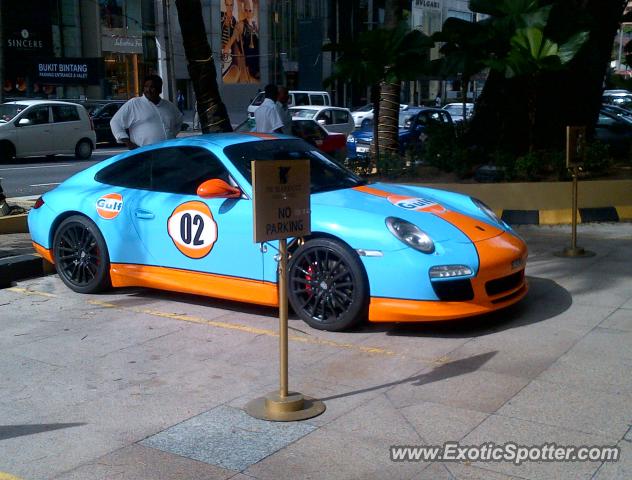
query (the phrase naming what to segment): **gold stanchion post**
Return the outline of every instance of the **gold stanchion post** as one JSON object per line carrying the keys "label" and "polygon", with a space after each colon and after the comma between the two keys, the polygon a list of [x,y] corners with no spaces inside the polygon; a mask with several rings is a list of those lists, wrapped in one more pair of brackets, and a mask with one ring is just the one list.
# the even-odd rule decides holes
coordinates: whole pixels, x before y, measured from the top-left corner
{"label": "gold stanchion post", "polygon": [[[301,171],[296,161],[290,163],[281,161],[277,162],[265,161],[263,163],[252,161],[255,220],[255,240],[260,240],[266,235],[257,229],[268,219],[267,215],[272,214],[273,223],[290,220],[293,211],[306,216],[306,223],[309,224],[309,163],[304,164]],[[245,409],[248,414],[256,418],[275,421],[296,421],[312,418],[324,412],[326,408],[324,402],[288,390],[288,281],[287,277],[288,251],[286,238],[279,238],[279,256],[278,281],[279,305],[279,362],[280,384],[279,390],[253,400],[246,405]],[[288,204],[292,195],[282,195],[278,198],[273,195],[268,202],[264,192],[279,192],[285,189],[289,192],[295,193],[301,189],[292,188],[290,172],[292,168],[299,173],[299,183],[306,189],[307,205]],[[276,185],[270,190],[269,181],[274,179],[277,168],[283,169],[281,185]],[[260,192],[259,203],[268,206],[268,211],[258,212],[257,207],[257,192]],[[296,202],[305,201],[305,198],[296,198]],[[273,205],[281,199],[282,205]],[[265,180],[257,182],[257,177]],[[304,233],[310,233],[308,228]]]}
{"label": "gold stanchion post", "polygon": [[571,246],[565,248],[561,251],[553,253],[557,256],[562,257],[586,257],[595,256],[594,252],[588,251],[581,247],[577,247],[577,225],[578,221],[577,217],[578,209],[578,180],[580,165],[583,160],[584,152],[585,127],[567,127],[567,142],[566,157],[567,167],[572,173],[572,223]]}

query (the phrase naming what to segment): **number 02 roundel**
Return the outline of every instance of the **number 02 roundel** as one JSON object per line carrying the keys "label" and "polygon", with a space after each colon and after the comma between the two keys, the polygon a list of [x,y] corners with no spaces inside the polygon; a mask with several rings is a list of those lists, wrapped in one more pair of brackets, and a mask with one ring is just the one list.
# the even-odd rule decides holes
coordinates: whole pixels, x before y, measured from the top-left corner
{"label": "number 02 roundel", "polygon": [[205,257],[212,249],[217,239],[217,225],[208,206],[202,202],[196,201],[192,201],[181,204],[177,207],[168,219],[168,233],[178,250],[189,258],[199,259]]}

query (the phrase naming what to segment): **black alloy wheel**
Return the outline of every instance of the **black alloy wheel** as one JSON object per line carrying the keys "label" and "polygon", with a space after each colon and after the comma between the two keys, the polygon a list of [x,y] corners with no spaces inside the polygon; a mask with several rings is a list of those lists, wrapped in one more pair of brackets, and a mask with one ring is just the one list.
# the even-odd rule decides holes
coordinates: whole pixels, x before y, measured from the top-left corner
{"label": "black alloy wheel", "polygon": [[104,240],[96,225],[89,219],[83,216],[75,215],[64,220],[57,229],[54,237],[53,252],[57,272],[64,283],[75,292],[82,293],[94,293],[104,290],[110,286],[109,268],[110,266],[107,248]]}
{"label": "black alloy wheel", "polygon": [[357,254],[341,243],[333,240],[321,238],[308,241],[294,252],[288,265],[288,297],[293,310],[307,323],[314,328],[323,330],[338,331],[348,329],[365,319],[368,309],[368,289],[365,270]]}

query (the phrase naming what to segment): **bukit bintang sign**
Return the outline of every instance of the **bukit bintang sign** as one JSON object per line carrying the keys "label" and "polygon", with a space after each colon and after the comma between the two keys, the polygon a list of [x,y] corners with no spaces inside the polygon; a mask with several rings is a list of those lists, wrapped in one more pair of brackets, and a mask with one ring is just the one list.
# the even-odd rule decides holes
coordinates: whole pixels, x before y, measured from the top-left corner
{"label": "bukit bintang sign", "polygon": [[36,64],[36,81],[46,84],[52,85],[59,84],[82,84],[99,85],[99,71],[100,59],[96,58],[48,58],[46,59],[40,59]]}

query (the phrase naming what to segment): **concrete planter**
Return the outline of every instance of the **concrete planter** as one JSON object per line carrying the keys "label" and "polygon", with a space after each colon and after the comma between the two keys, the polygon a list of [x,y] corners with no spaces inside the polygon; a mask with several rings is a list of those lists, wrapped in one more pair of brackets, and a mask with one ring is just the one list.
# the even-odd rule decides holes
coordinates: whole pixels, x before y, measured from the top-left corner
{"label": "concrete planter", "polygon": [[0,217],[0,234],[24,233],[28,233],[27,218],[28,214],[21,214],[17,215],[9,215]]}

